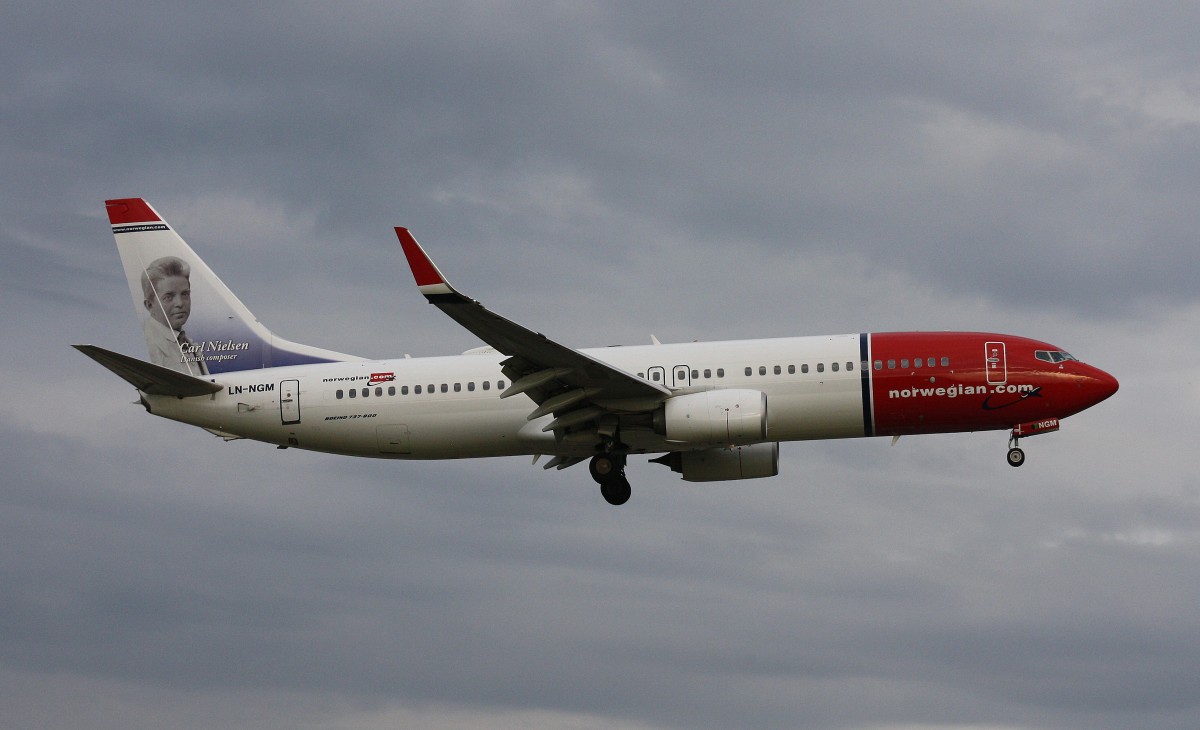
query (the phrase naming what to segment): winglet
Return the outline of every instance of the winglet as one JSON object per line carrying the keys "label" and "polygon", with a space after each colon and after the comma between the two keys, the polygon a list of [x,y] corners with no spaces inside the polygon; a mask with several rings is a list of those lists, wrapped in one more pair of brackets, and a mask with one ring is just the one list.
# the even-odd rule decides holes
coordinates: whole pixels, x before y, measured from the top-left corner
{"label": "winglet", "polygon": [[396,227],[395,231],[408,261],[415,280],[421,293],[428,297],[434,295],[455,293],[455,291],[406,227]]}

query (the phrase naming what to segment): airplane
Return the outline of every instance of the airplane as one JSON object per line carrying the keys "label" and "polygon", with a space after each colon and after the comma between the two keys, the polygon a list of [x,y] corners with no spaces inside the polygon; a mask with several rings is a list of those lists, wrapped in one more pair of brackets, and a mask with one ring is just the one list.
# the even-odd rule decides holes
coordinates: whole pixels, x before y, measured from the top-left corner
{"label": "airplane", "polygon": [[251,439],[287,448],[387,459],[443,459],[515,456],[549,457],[543,468],[560,470],[585,462],[608,504],[623,505],[632,495],[625,468],[630,455],[646,455],[692,482],[763,478],[778,475],[780,442],[926,434],[995,430],[1008,431],[1007,463],[1020,467],[1026,459],[1019,439],[1058,431],[1061,420],[1108,399],[1119,389],[1116,378],[1053,345],[1025,337],[979,332],[894,332],[665,344],[574,349],[496,314],[454,288],[407,228],[394,228],[420,294],[485,344],[462,355],[376,360],[283,340],[264,326],[145,200],[131,197],[106,201],[108,216],[150,354],[150,362],[91,345],[73,346],[132,385],[148,413],[199,427],[226,440]]}

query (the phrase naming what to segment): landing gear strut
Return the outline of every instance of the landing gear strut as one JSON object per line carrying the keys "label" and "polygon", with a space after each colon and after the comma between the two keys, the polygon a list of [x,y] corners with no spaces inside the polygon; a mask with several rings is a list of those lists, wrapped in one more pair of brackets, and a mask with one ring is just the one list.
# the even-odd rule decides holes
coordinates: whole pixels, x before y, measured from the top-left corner
{"label": "landing gear strut", "polygon": [[625,476],[624,470],[626,460],[624,455],[611,453],[601,453],[593,457],[589,466],[592,477],[600,485],[602,495],[609,504],[616,506],[626,503],[631,495],[631,487]]}

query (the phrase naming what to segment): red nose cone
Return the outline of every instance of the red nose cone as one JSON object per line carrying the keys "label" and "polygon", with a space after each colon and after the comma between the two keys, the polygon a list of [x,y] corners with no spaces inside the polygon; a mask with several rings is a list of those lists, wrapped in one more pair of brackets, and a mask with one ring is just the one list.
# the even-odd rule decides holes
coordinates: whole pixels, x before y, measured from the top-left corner
{"label": "red nose cone", "polygon": [[1093,404],[1098,403],[1110,397],[1117,392],[1119,388],[1119,384],[1115,377],[1099,369],[1093,369],[1094,373],[1091,376],[1092,383],[1090,388],[1093,393]]}

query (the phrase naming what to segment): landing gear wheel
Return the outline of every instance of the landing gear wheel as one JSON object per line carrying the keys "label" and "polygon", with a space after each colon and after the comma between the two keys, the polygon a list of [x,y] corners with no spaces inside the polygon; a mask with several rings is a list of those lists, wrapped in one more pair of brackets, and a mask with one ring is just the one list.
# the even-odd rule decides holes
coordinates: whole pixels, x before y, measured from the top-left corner
{"label": "landing gear wheel", "polygon": [[625,504],[631,498],[631,487],[627,479],[622,474],[614,478],[601,483],[601,492],[603,497],[610,505],[617,506]]}
{"label": "landing gear wheel", "polygon": [[623,461],[611,454],[605,453],[594,456],[591,461],[589,466],[591,474],[594,480],[602,484],[615,475],[619,474],[623,468]]}
{"label": "landing gear wheel", "polygon": [[602,495],[608,503],[615,506],[625,504],[631,497],[631,487],[624,474],[625,460],[625,455],[606,452],[595,455],[592,459],[589,466],[590,472],[594,480],[600,484]]}
{"label": "landing gear wheel", "polygon": [[1007,452],[1007,460],[1010,466],[1017,467],[1022,466],[1025,460],[1025,455],[1022,449],[1014,447]]}

